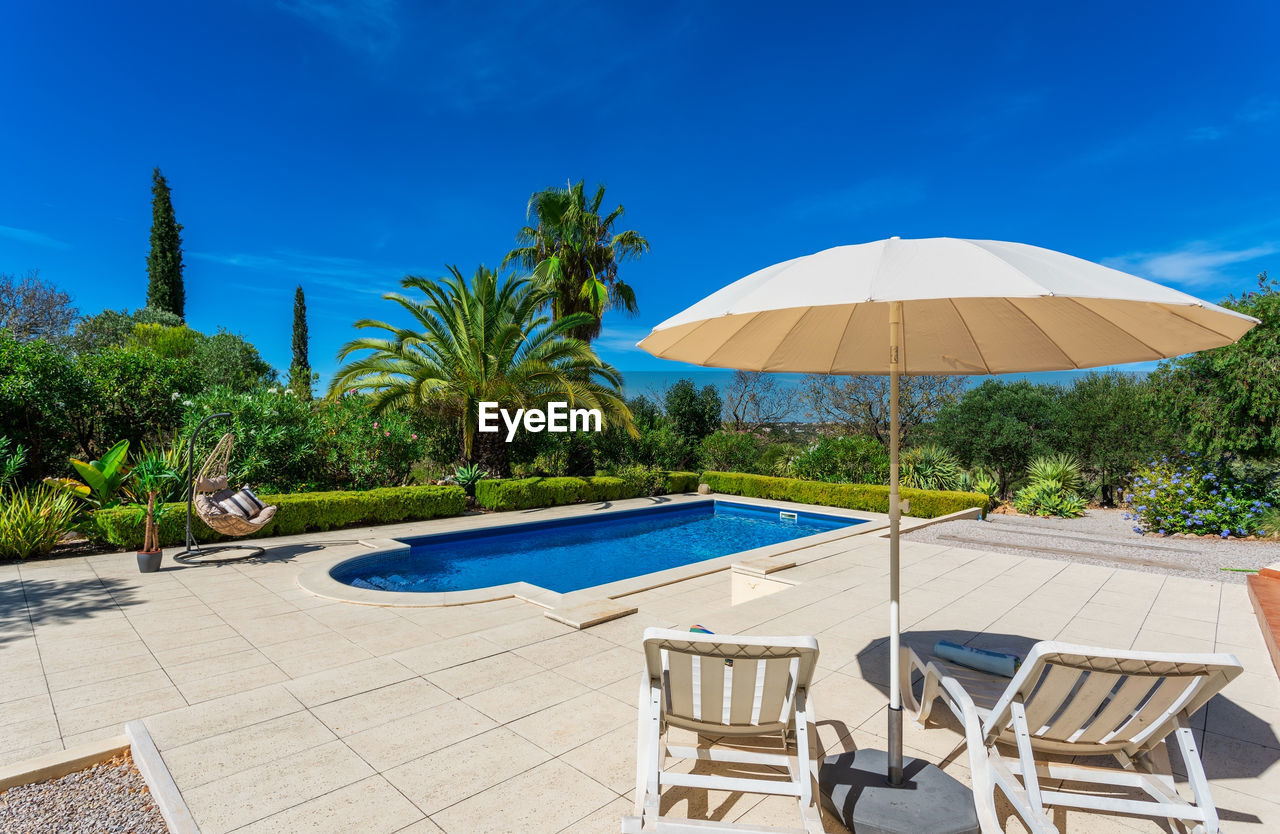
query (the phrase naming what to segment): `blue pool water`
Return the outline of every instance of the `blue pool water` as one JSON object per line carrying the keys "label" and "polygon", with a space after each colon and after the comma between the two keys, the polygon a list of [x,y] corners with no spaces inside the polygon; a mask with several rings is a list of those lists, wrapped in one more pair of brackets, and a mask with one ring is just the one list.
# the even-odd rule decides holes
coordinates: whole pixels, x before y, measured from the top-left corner
{"label": "blue pool water", "polygon": [[403,540],[411,547],[410,553],[372,555],[341,562],[330,571],[334,579],[356,587],[397,591],[458,591],[522,581],[563,593],[855,525],[861,520],[800,512],[795,519],[781,518],[778,510],[716,500],[615,512],[601,518],[586,517],[519,524]]}

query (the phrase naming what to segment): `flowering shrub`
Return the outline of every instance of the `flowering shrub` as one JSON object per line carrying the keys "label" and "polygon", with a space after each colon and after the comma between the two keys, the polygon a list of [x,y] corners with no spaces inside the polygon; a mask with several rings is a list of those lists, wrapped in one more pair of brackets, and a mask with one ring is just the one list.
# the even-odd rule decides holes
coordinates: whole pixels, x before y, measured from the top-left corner
{"label": "flowering shrub", "polygon": [[1253,494],[1252,486],[1216,472],[1198,457],[1190,455],[1181,459],[1163,458],[1140,467],[1135,473],[1130,492],[1126,495],[1130,508],[1125,517],[1133,521],[1136,533],[1216,535],[1224,538],[1245,536],[1255,532],[1271,503]]}

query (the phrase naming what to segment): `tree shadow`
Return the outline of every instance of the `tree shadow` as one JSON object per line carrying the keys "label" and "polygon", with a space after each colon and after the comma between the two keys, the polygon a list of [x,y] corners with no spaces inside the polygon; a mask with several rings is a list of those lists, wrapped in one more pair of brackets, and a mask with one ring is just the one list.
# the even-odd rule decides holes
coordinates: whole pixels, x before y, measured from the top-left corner
{"label": "tree shadow", "polygon": [[[1248,704],[1230,699],[1231,683],[1222,692],[1213,698],[1191,721],[1194,728],[1203,728],[1205,713],[1209,712],[1218,726],[1232,726],[1234,739],[1249,739],[1241,742],[1215,734],[1211,745],[1201,744],[1202,761],[1209,779],[1259,779],[1280,760],[1280,740],[1269,722],[1250,711]],[[955,629],[906,631],[902,635],[902,645],[912,647],[923,659],[933,655],[933,647],[938,641],[945,640],[977,648],[1011,652],[1024,658],[1037,640],[1023,635]],[[868,643],[856,656],[860,675],[888,697],[888,638],[879,638]],[[929,726],[949,729],[962,734],[962,726],[948,710],[938,704],[930,715]],[[1218,807],[1222,820],[1242,822],[1259,822],[1255,815]],[[1174,773],[1185,779],[1185,769],[1173,744],[1170,758]],[[961,737],[957,748],[948,757],[964,756],[965,747]],[[919,675],[912,681],[918,694]],[[1215,751],[1219,744],[1224,752]],[[1197,731],[1198,740],[1204,737]]]}
{"label": "tree shadow", "polygon": [[6,583],[0,591],[0,619],[13,627],[0,627],[0,645],[31,636],[28,625],[36,627],[83,622],[98,615],[139,604],[145,600],[137,598],[139,588],[122,579],[95,576],[81,579],[29,579]]}

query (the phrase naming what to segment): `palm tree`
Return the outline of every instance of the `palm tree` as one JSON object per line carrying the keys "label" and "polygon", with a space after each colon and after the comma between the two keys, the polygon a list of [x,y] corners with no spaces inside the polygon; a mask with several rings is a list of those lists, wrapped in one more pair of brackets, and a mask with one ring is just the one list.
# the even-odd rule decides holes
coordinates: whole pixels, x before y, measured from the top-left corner
{"label": "palm tree", "polygon": [[384,296],[411,313],[419,330],[367,319],[355,322],[357,328],[385,331],[386,336],[357,337],[340,348],[338,358],[345,362],[352,354],[367,352],[339,370],[329,390],[331,398],[353,389],[370,394],[376,412],[395,407],[414,407],[456,422],[461,431],[464,457],[469,462],[479,462],[496,475],[507,474],[507,446],[504,433],[478,433],[479,402],[488,401],[506,409],[542,407],[551,401],[565,401],[575,408],[600,408],[606,424],[635,429],[620,390],[621,376],[599,358],[589,344],[568,334],[592,322],[588,313],[576,313],[553,322],[542,310],[548,303],[550,291],[527,278],[501,278],[481,265],[469,283],[455,266],[450,266],[448,275],[438,280],[409,275],[400,281],[403,288],[422,292],[424,300],[392,292]]}
{"label": "palm tree", "polygon": [[552,288],[551,302],[553,318],[557,320],[579,313],[589,313],[591,321],[574,327],[570,335],[589,342],[600,334],[602,314],[607,310],[620,310],[632,315],[638,310],[633,288],[618,278],[619,263],[650,251],[649,241],[632,229],[614,233],[614,226],[625,212],[621,205],[602,218],[600,214],[606,188],[598,185],[593,197],[587,198],[582,180],[565,188],[550,188],[533,194],[528,202],[527,217],[533,222],[516,233],[519,246],[507,254],[501,265],[514,264],[533,273],[536,279]]}

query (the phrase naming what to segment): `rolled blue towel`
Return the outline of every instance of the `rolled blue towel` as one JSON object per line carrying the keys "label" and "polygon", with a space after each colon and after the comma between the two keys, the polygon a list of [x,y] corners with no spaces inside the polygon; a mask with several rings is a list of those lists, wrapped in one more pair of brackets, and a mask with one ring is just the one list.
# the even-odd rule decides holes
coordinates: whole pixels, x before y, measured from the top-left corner
{"label": "rolled blue towel", "polygon": [[935,644],[933,652],[935,656],[963,666],[992,674],[1009,677],[1014,675],[1021,663],[1021,658],[1017,655],[965,646],[951,641],[941,640]]}

